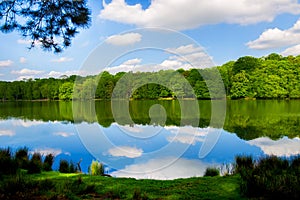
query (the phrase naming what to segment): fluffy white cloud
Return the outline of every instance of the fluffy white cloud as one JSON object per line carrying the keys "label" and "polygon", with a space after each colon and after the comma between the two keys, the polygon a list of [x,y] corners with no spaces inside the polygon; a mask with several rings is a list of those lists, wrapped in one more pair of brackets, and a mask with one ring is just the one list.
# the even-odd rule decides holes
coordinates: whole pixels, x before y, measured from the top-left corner
{"label": "fluffy white cloud", "polygon": [[219,0],[176,0],[159,0],[151,1],[151,5],[147,9],[143,10],[141,4],[129,5],[123,0],[114,0],[110,3],[106,5],[105,0],[103,2],[104,9],[99,13],[101,18],[128,24],[134,24],[138,26],[148,26],[172,28],[174,29],[181,30],[195,28],[206,24],[229,23],[241,24],[244,25],[267,21],[268,22],[272,21],[277,15],[284,13],[299,14],[300,12],[300,6],[297,0],[268,0],[264,1],[258,0],[245,0],[241,1],[231,0],[226,0],[226,2],[222,2]]}
{"label": "fluffy white cloud", "polygon": [[64,74],[62,72],[52,71],[48,73],[48,76],[51,77],[58,77]]}
{"label": "fluffy white cloud", "polygon": [[4,60],[0,61],[0,67],[8,67],[12,65],[13,63],[13,61],[9,60]]}
{"label": "fluffy white cloud", "polygon": [[25,68],[20,70],[15,70],[11,71],[11,74],[22,75],[35,75],[43,73],[43,71],[35,70],[33,70]]}
{"label": "fluffy white cloud", "polygon": [[0,137],[3,136],[7,136],[11,137],[15,135],[15,132],[12,130],[0,130]]}
{"label": "fluffy white cloud", "polygon": [[261,34],[258,39],[248,42],[247,45],[249,48],[256,49],[269,49],[273,48],[289,46],[294,45],[298,45],[300,42],[300,18],[291,28],[286,30],[281,30],[277,28],[269,29],[268,29]]}
{"label": "fluffy white cloud", "polygon": [[204,50],[200,47],[196,47],[192,44],[188,44],[190,45],[181,46],[177,48],[167,48],[166,51],[170,52],[175,54],[184,55],[190,54],[203,51]]}
{"label": "fluffy white cloud", "polygon": [[65,76],[77,75],[81,75],[83,76],[88,75],[88,73],[83,71],[80,71],[75,70],[71,71],[60,72],[56,71],[52,71],[47,74],[47,77],[60,78],[58,77]]}
{"label": "fluffy white cloud", "polygon": [[73,58],[65,57],[60,57],[59,59],[55,59],[51,60],[51,62],[60,63],[68,62],[73,61]]}
{"label": "fluffy white cloud", "polygon": [[27,62],[27,59],[24,57],[20,57],[19,61],[22,65],[23,64]]}
{"label": "fluffy white cloud", "polygon": [[142,59],[134,58],[136,59],[131,59],[126,61],[120,65],[109,68],[105,68],[104,70],[109,72],[113,74],[116,74],[118,72],[125,72],[134,71],[132,72],[139,71],[136,69],[141,68],[142,65],[139,64],[142,62]]}
{"label": "fluffy white cloud", "polygon": [[214,66],[214,64],[211,57],[205,52],[203,48],[194,46],[192,43],[188,45],[180,46],[176,48],[168,48],[164,50],[171,55],[166,59],[157,64],[153,64],[149,65],[145,64],[141,64],[142,59],[137,58],[126,61],[120,65],[109,68],[103,69],[113,74],[115,74],[120,71],[125,72],[130,72],[128,71],[137,72],[148,72],[164,70],[170,70],[168,69],[176,70],[182,68],[186,70],[193,68],[205,68]]}
{"label": "fluffy white cloud", "polygon": [[295,56],[300,55],[300,44],[298,45],[296,45],[288,48],[281,53],[281,55],[286,56],[291,55]]}
{"label": "fluffy white cloud", "polygon": [[[210,164],[205,163],[199,160],[190,160],[182,158],[178,158],[174,163],[175,158],[166,157],[166,158],[152,159],[145,163],[126,166],[125,169],[118,171],[113,172],[112,175],[118,177],[131,177],[139,179],[157,179],[164,180],[180,178],[185,178],[192,177],[203,176],[206,169]],[[166,166],[163,169],[162,166]]]}
{"label": "fluffy white cloud", "polygon": [[214,64],[211,57],[207,54],[203,48],[194,46],[193,44],[188,44],[190,45],[184,45],[177,48],[169,48],[165,50],[168,52],[174,54],[174,55],[169,57],[169,60],[164,61],[161,65],[172,64],[173,60],[173,64],[178,63],[175,65],[181,64],[182,68],[186,69],[193,68],[205,68],[214,66]]}
{"label": "fluffy white cloud", "polygon": [[129,60],[128,60],[123,63],[125,65],[135,65],[140,64],[142,60],[137,58]]}
{"label": "fluffy white cloud", "polygon": [[285,156],[291,156],[300,154],[300,139],[298,138],[290,139],[286,137],[283,138],[276,141],[274,141],[267,137],[261,137],[263,138],[259,138],[252,140],[248,141],[249,144],[260,147],[263,151],[264,153],[268,155]]}
{"label": "fluffy white cloud", "polygon": [[53,135],[57,136],[66,137],[64,138],[68,137],[76,135],[74,133],[62,132],[56,132],[54,133],[53,134]]}
{"label": "fluffy white cloud", "polygon": [[121,157],[136,158],[141,156],[143,152],[143,150],[141,149],[136,148],[127,146],[120,146],[113,148],[109,149],[108,153],[113,156],[117,157]]}
{"label": "fluffy white cloud", "polygon": [[125,33],[127,34],[117,35],[113,35],[109,37],[106,39],[106,43],[117,46],[120,46],[131,45],[141,41],[142,37],[142,35],[138,33]]}

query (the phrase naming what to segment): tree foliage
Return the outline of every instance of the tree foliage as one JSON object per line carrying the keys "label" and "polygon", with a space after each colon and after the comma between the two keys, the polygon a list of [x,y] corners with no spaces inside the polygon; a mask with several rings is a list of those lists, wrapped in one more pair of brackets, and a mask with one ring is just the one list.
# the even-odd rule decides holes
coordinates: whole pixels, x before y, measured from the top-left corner
{"label": "tree foliage", "polygon": [[[154,72],[120,72],[114,75],[105,71],[98,75],[83,77],[70,76],[63,79],[56,79],[52,78],[44,79],[32,79],[10,82],[0,81],[0,99],[13,101],[18,100],[35,100],[39,99],[58,100],[70,100],[74,99],[79,100],[106,99],[153,99],[170,98],[177,99],[186,98],[211,99],[224,98],[220,85],[224,85],[227,97],[235,99],[245,98],[268,99],[295,99],[300,98],[300,56],[293,56],[283,57],[276,54],[270,54],[269,56],[260,58],[248,57],[250,56],[240,58],[236,61],[231,61],[221,66],[214,68],[203,69],[177,70],[169,70]],[[219,70],[222,80],[217,79]],[[74,86],[75,79],[77,80]]]}
{"label": "tree foliage", "polygon": [[93,160],[90,166],[89,167],[89,174],[92,175],[104,175],[104,168],[103,164],[97,161]]}
{"label": "tree foliage", "polygon": [[25,38],[31,41],[30,49],[40,43],[42,49],[49,51],[54,51],[55,53],[59,53],[65,48],[70,46],[72,38],[74,38],[79,28],[89,28],[91,19],[90,16],[90,11],[88,8],[85,0],[11,0],[2,0],[0,3],[0,30],[4,33],[9,33],[13,31],[18,31]]}

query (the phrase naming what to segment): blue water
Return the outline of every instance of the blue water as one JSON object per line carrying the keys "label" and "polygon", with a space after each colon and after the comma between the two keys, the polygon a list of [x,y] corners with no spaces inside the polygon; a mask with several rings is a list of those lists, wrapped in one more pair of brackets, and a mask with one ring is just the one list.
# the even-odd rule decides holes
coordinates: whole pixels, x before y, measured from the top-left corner
{"label": "blue water", "polygon": [[[236,155],[252,155],[257,158],[264,155],[269,155],[288,156],[300,154],[300,142],[299,138],[290,139],[285,138],[275,141],[268,138],[259,138],[249,141],[241,140],[236,134],[225,131],[221,129],[205,128],[201,128],[188,126],[183,127],[171,126],[162,127],[158,126],[133,125],[123,126],[113,123],[109,128],[104,128],[97,123],[90,123],[83,122],[79,124],[75,124],[62,121],[46,122],[25,120],[13,118],[0,121],[0,147],[10,147],[14,150],[24,146],[29,147],[30,153],[38,151],[43,154],[52,153],[56,156],[53,169],[57,171],[60,159],[72,160],[75,164],[82,159],[81,166],[84,173],[88,173],[88,167],[92,160],[97,160],[105,164],[105,171],[113,176],[122,177],[166,179],[182,178],[196,176],[202,176],[205,169],[209,166],[213,166],[218,167],[224,164],[233,162]],[[199,155],[205,141],[209,147],[204,157]],[[211,142],[208,136],[215,134],[216,137]]]}

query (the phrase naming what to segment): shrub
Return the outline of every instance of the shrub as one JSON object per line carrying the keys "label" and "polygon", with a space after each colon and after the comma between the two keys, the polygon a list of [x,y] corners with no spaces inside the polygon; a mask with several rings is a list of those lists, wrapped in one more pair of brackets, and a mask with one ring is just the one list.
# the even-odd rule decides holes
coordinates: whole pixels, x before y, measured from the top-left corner
{"label": "shrub", "polygon": [[26,147],[22,147],[24,148],[20,148],[16,151],[15,156],[15,158],[19,168],[26,169],[28,169],[29,159],[28,152],[28,148]]}
{"label": "shrub", "polygon": [[208,167],[205,172],[204,175],[204,176],[208,176],[212,177],[215,176],[219,176],[220,174],[220,173],[219,169],[215,168]]}
{"label": "shrub", "polygon": [[77,168],[72,161],[68,162],[67,160],[64,159],[60,160],[59,171],[59,172],[64,173],[73,173],[77,172]]}
{"label": "shrub", "polygon": [[39,152],[35,152],[32,156],[31,160],[29,162],[28,169],[28,173],[31,174],[37,173],[41,173],[42,169],[42,157],[40,153]]}
{"label": "shrub", "polygon": [[15,160],[12,156],[12,154],[10,148],[5,148],[7,149],[0,149],[0,176],[5,175],[12,174],[16,174],[17,170],[17,164]]}
{"label": "shrub", "polygon": [[245,168],[246,169],[253,169],[254,165],[252,156],[236,156],[235,161],[235,172],[238,173],[243,172]]}
{"label": "shrub", "polygon": [[70,160],[69,167],[69,173],[76,173],[77,172],[77,168],[73,162],[71,161]]}
{"label": "shrub", "polygon": [[279,158],[275,156],[270,156],[261,159],[256,162],[252,162],[250,163],[248,158],[239,158],[238,162],[247,160],[247,162],[243,162],[244,164],[249,162],[249,166],[245,165],[240,165],[236,163],[238,169],[237,172],[241,175],[242,181],[240,186],[242,193],[249,197],[273,199],[296,199],[300,198],[300,188],[299,165],[300,161],[299,158],[295,158],[290,161],[286,159]]}
{"label": "shrub", "polygon": [[52,171],[52,166],[54,162],[54,156],[52,154],[48,154],[47,156],[46,154],[43,164],[43,170],[48,171]]}
{"label": "shrub", "polygon": [[36,185],[37,184],[28,177],[25,178],[22,173],[21,174],[20,171],[14,175],[9,176],[4,179],[6,180],[2,182],[0,189],[0,199],[33,199],[28,197],[29,196],[29,192],[27,191],[34,191],[34,189]]}
{"label": "shrub", "polygon": [[89,168],[89,173],[92,175],[103,175],[104,173],[104,168],[103,164],[93,160]]}
{"label": "shrub", "polygon": [[59,168],[59,172],[64,173],[69,173],[69,162],[68,161],[63,159],[64,160],[60,160]]}

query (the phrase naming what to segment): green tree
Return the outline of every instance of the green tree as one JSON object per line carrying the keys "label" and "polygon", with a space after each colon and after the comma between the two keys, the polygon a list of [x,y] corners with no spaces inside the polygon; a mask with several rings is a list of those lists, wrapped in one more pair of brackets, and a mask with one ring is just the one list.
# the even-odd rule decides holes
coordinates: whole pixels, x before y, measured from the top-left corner
{"label": "green tree", "polygon": [[280,61],[282,58],[282,56],[278,54],[274,53],[269,54],[265,59],[268,60],[273,60]]}
{"label": "green tree", "polygon": [[59,99],[62,100],[70,100],[72,99],[73,89],[73,83],[69,82],[66,82],[62,84],[59,88]]}
{"label": "green tree", "polygon": [[245,56],[240,58],[234,63],[232,71],[234,75],[241,72],[243,70],[248,73],[255,70],[256,68],[260,66],[260,59],[252,57],[253,56]]}
{"label": "green tree", "polygon": [[114,77],[108,72],[104,71],[98,76],[100,77],[98,83],[96,91],[96,98],[105,99],[110,99],[112,95],[115,84],[114,83]]}
{"label": "green tree", "polygon": [[[49,1],[41,0],[9,0],[0,2],[0,30],[4,33],[8,33],[16,30],[21,33],[22,36],[31,40],[31,48],[35,46],[37,42],[41,43],[41,47],[45,50],[53,51],[57,53],[62,51],[65,48],[71,45],[71,41],[75,36],[79,28],[88,28],[90,24],[90,11],[87,6],[86,0],[53,0]],[[61,40],[63,42],[57,42]]]}
{"label": "green tree", "polygon": [[0,100],[2,100],[2,101],[6,99],[6,93],[7,83],[3,81],[0,81]]}
{"label": "green tree", "polygon": [[233,81],[230,93],[232,98],[242,98],[252,96],[251,91],[251,84],[249,80],[248,76],[244,70],[242,70],[242,71],[233,76],[232,81]]}
{"label": "green tree", "polygon": [[89,167],[89,173],[92,175],[103,175],[104,173],[104,168],[103,164],[97,161],[94,161],[94,159]]}

